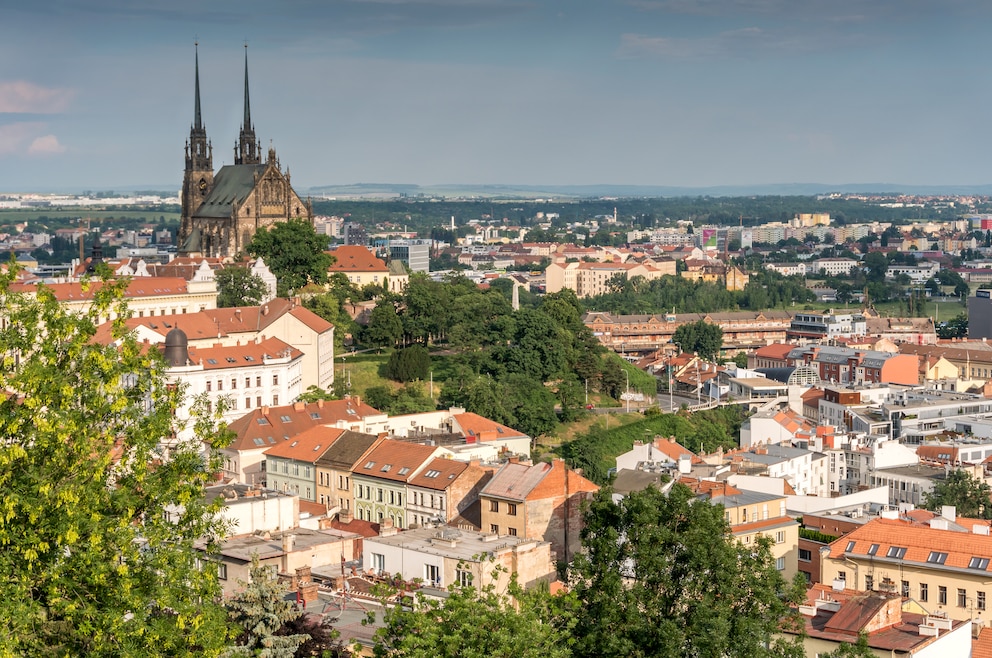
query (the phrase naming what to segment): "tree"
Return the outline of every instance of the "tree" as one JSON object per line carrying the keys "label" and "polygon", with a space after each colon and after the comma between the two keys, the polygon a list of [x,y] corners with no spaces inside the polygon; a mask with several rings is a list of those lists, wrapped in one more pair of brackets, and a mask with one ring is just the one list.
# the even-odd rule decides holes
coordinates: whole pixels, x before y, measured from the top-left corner
{"label": "tree", "polygon": [[692,323],[681,325],[675,330],[672,340],[682,352],[695,353],[705,360],[714,361],[723,345],[722,339],[723,335],[722,329],[718,325],[701,320]]}
{"label": "tree", "polygon": [[551,597],[546,588],[525,592],[513,577],[506,592],[499,592],[491,583],[483,588],[452,586],[446,599],[428,598],[417,592],[413,606],[392,605],[385,608],[382,628],[376,631],[374,651],[375,658],[568,658],[571,626],[574,618],[562,600]]}
{"label": "tree", "polygon": [[747,368],[748,356],[746,352],[738,352],[733,358],[733,362],[740,368]]}
{"label": "tree", "polygon": [[[158,353],[137,342],[124,324],[129,314],[123,298],[124,283],[93,283],[94,303],[82,314],[71,313],[42,285],[33,296],[10,291],[13,269],[0,277],[0,304],[6,321],[0,330],[0,389],[8,393],[0,402],[0,585],[0,655],[63,656],[141,655],[145,656],[218,655],[228,638],[225,610],[213,603],[220,595],[216,569],[199,569],[195,541],[222,531],[216,515],[220,505],[206,501],[204,489],[220,466],[216,451],[223,441],[204,417],[195,424],[200,440],[176,445],[164,460],[159,442],[174,434],[174,414],[184,394],[181,388],[165,385],[165,363]],[[113,316],[113,342],[105,345],[93,341],[99,318]]]}
{"label": "tree", "polygon": [[924,493],[923,502],[923,507],[934,512],[940,512],[942,507],[946,505],[955,506],[957,515],[968,518],[992,519],[992,501],[990,497],[992,493],[992,487],[964,470],[956,469],[950,471],[944,479],[935,484],[932,491]]}
{"label": "tree", "polygon": [[279,582],[274,570],[259,563],[258,556],[253,555],[249,581],[241,583],[244,589],[226,602],[230,617],[241,633],[229,655],[258,656],[262,658],[293,658],[297,650],[310,636],[304,633],[280,635],[279,630],[292,621],[300,617],[301,613],[292,602],[286,600],[287,587]]}
{"label": "tree", "polygon": [[217,306],[221,308],[244,306],[255,306],[261,303],[269,291],[265,283],[257,274],[245,267],[236,266],[224,268],[216,272],[215,276],[218,289]]}
{"label": "tree", "polygon": [[599,490],[588,509],[582,534],[583,549],[569,570],[569,581],[579,602],[573,656],[622,656],[645,657],[803,655],[800,638],[789,640],[779,637],[782,623],[798,623],[797,611],[789,606],[800,599],[804,587],[786,584],[775,566],[767,536],[748,546],[737,541],[731,534],[722,507],[697,499],[689,488],[676,483],[666,495],[653,487],[633,493],[614,504],[609,488]]}
{"label": "tree", "polygon": [[407,382],[419,379],[422,380],[427,378],[430,370],[430,357],[426,348],[421,345],[414,345],[410,347],[394,351],[385,365],[385,376],[398,382]]}
{"label": "tree", "polygon": [[378,347],[390,347],[394,345],[403,337],[403,326],[402,321],[396,311],[396,307],[392,302],[383,300],[379,302],[371,312],[368,323],[362,334],[364,343]]}
{"label": "tree", "polygon": [[868,644],[866,633],[860,633],[858,639],[855,643],[843,643],[834,651],[819,655],[823,658],[874,658],[877,654],[872,650]]}
{"label": "tree", "polygon": [[286,222],[278,222],[267,228],[259,229],[245,249],[253,257],[262,257],[278,280],[278,292],[280,296],[286,296],[289,290],[299,291],[308,284],[323,284],[327,281],[328,269],[333,262],[333,257],[324,251],[328,245],[328,238],[317,234],[311,223],[303,219],[293,219]]}

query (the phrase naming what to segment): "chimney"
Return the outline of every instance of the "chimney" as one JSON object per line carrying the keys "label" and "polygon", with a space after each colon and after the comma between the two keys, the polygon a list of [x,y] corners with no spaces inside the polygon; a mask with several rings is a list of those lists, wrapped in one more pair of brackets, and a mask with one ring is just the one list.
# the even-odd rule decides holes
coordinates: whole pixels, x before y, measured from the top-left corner
{"label": "chimney", "polygon": [[318,409],[319,408],[323,408],[324,406],[324,401],[323,399],[319,399],[317,402]]}
{"label": "chimney", "polygon": [[289,533],[285,533],[282,537],[282,549],[284,553],[290,553],[293,551],[295,544],[295,535]]}
{"label": "chimney", "polygon": [[351,509],[341,509],[338,513],[337,518],[338,522],[343,524],[347,524],[351,523],[353,519],[353,515]]}
{"label": "chimney", "polygon": [[385,537],[389,536],[393,536],[398,534],[398,529],[394,527],[392,519],[384,518],[380,523],[379,536]]}
{"label": "chimney", "polygon": [[940,512],[941,516],[946,519],[950,522],[956,522],[956,507],[952,505],[943,505]]}

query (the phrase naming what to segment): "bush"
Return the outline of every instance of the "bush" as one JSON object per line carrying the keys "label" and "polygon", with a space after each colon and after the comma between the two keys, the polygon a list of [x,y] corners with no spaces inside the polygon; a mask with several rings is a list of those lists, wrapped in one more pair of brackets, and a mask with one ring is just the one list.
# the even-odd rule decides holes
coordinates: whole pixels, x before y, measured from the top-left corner
{"label": "bush", "polygon": [[387,378],[401,382],[407,382],[426,379],[430,371],[430,357],[426,348],[420,345],[413,346],[395,351],[390,357],[385,366],[384,374]]}

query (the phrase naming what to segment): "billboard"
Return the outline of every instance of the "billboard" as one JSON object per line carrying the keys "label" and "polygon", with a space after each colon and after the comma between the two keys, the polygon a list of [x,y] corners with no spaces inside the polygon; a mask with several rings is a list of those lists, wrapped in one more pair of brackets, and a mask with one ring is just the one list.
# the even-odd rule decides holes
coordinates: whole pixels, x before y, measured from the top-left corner
{"label": "billboard", "polygon": [[717,250],[717,229],[702,229],[702,249],[710,249]]}

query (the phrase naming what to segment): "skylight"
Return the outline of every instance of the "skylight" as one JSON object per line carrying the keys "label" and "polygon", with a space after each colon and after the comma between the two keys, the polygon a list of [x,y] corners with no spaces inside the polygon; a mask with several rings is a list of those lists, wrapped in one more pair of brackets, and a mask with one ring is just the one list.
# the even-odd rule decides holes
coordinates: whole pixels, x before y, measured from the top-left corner
{"label": "skylight", "polygon": [[971,557],[969,563],[968,568],[975,569],[986,570],[990,562],[989,558]]}
{"label": "skylight", "polygon": [[868,550],[868,555],[870,555],[874,556],[877,552],[879,546],[876,542],[875,544],[871,544]]}
{"label": "skylight", "polygon": [[261,417],[256,419],[258,424],[261,425],[269,425],[269,423],[267,419],[263,417]]}
{"label": "skylight", "polygon": [[385,464],[381,467],[380,471],[383,472],[387,472],[391,469],[392,465],[390,464]]}
{"label": "skylight", "polygon": [[254,357],[250,355],[246,355],[245,354],[244,359],[249,362],[253,362],[254,361]]}
{"label": "skylight", "polygon": [[287,415],[283,415],[279,418],[282,422],[287,423],[291,422],[291,417]]}
{"label": "skylight", "polygon": [[905,556],[907,549],[904,547],[890,546],[887,553],[887,557],[901,559]]}
{"label": "skylight", "polygon": [[370,460],[370,461],[367,462],[364,467],[366,469],[371,469],[375,464],[375,462]]}
{"label": "skylight", "polygon": [[850,541],[849,541],[845,550],[845,552],[852,552],[856,544],[856,541],[852,540]]}
{"label": "skylight", "polygon": [[311,419],[320,419],[320,414],[317,412],[311,412],[310,415]]}
{"label": "skylight", "polygon": [[208,358],[207,361],[208,363],[212,365],[216,365],[218,363],[216,359],[212,358]]}
{"label": "skylight", "polygon": [[433,470],[428,470],[425,474],[426,479],[427,478],[435,478],[439,476],[440,475],[440,471],[431,469]]}
{"label": "skylight", "polygon": [[927,561],[929,563],[940,564],[944,564],[948,554],[944,552],[932,551],[929,555]]}
{"label": "skylight", "polygon": [[402,476],[407,474],[410,470],[410,468],[406,467],[401,467],[399,471],[398,470],[398,475]]}

